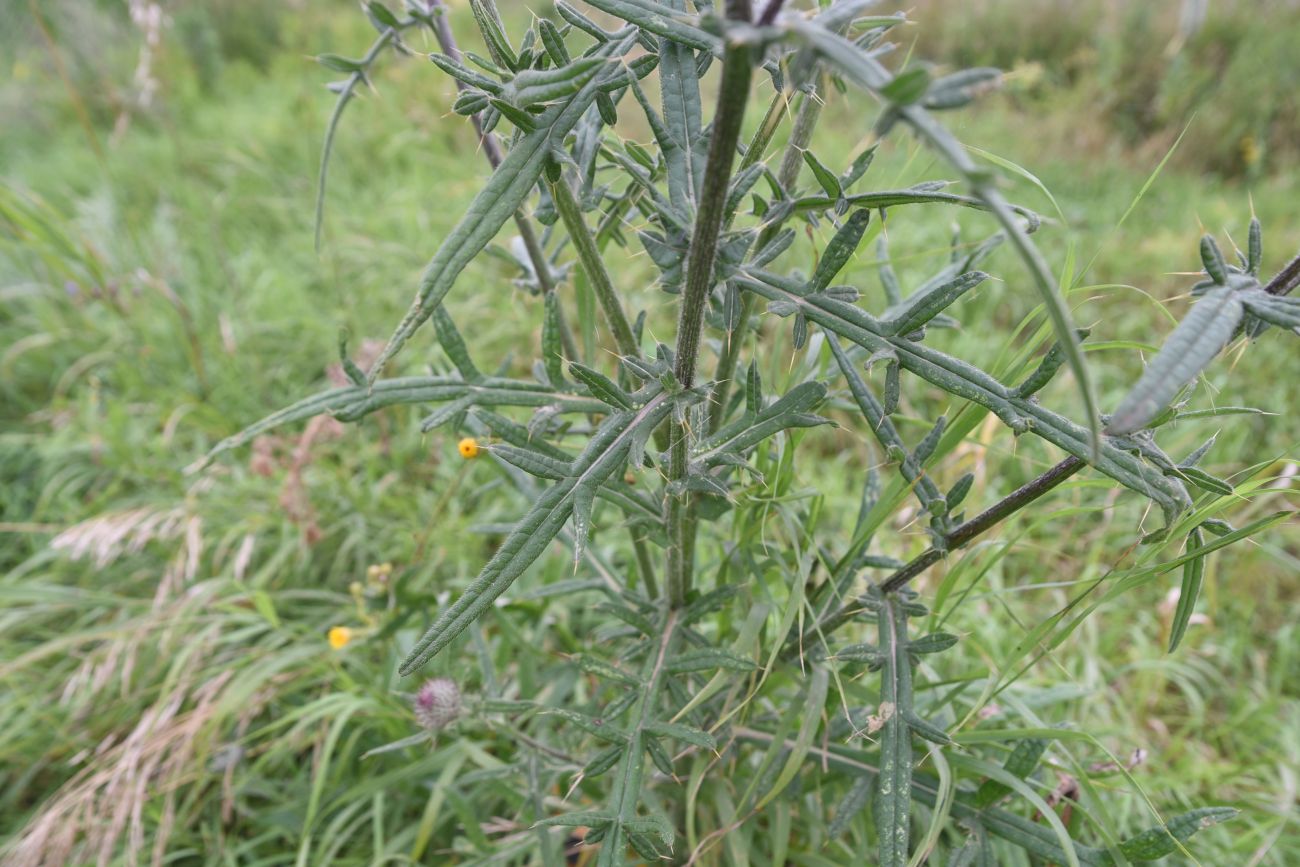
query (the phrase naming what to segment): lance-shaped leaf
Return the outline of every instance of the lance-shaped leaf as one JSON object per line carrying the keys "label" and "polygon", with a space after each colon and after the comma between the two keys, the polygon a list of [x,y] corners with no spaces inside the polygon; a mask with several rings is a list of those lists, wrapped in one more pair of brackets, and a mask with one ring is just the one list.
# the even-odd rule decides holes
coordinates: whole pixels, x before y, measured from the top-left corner
{"label": "lance-shaped leaf", "polygon": [[[1066,360],[1065,355],[1059,343],[1058,341],[1052,345],[1039,364],[1016,389],[1016,396],[1025,398],[1030,397],[1047,385]],[[1080,329],[1077,334],[1081,342],[1090,334],[1090,329]]]}
{"label": "lance-shaped leaf", "polygon": [[609,41],[614,35],[605,30],[577,9],[563,0],[556,0],[555,5],[556,11],[565,21],[588,34],[601,43]]}
{"label": "lance-shaped leaf", "polygon": [[550,56],[553,66],[562,67],[571,62],[572,59],[563,40],[563,35],[553,22],[546,18],[541,18],[537,20],[538,33],[546,52]]}
{"label": "lance-shaped leaf", "polygon": [[438,340],[444,351],[455,366],[463,379],[470,384],[483,381],[484,377],[473,362],[463,338],[450,315],[440,304],[434,311],[433,317]]}
{"label": "lance-shaped leaf", "polygon": [[1262,228],[1260,222],[1257,218],[1252,218],[1249,226],[1248,239],[1247,269],[1250,274],[1258,275],[1262,260],[1263,251],[1262,246]]}
{"label": "lance-shaped leaf", "polygon": [[602,422],[584,450],[574,463],[574,474],[546,489],[463,594],[441,614],[412,650],[399,669],[403,676],[412,673],[434,656],[491,606],[494,601],[535,561],[563,528],[579,502],[586,503],[596,490],[624,466],[633,435],[644,426],[654,428],[666,418],[673,403],[666,395],[657,394],[639,409],[613,413]]}
{"label": "lance-shaped leaf", "polygon": [[598,56],[578,58],[564,66],[544,70],[526,69],[517,74],[501,91],[501,97],[520,109],[558,100],[578,92],[607,62],[605,58]]}
{"label": "lance-shaped leaf", "polygon": [[[1048,745],[1048,740],[1040,738],[1025,738],[1018,742],[1003,764],[1003,769],[1018,779],[1025,780],[1035,770]],[[973,797],[974,804],[979,807],[988,807],[1012,792],[1011,788],[1001,781],[990,778],[982,782]]]}
{"label": "lance-shaped leaf", "polygon": [[572,376],[586,386],[591,396],[617,409],[630,409],[633,405],[633,398],[608,377],[596,370],[575,361],[569,363],[569,371]]}
{"label": "lance-shaped leaf", "polygon": [[1300,334],[1300,298],[1273,295],[1260,289],[1251,289],[1238,293],[1238,297],[1251,314],[1271,324]]}
{"label": "lance-shaped leaf", "polygon": [[557,412],[594,413],[608,409],[603,402],[558,391],[544,384],[489,377],[478,383],[467,383],[458,376],[432,376],[428,377],[406,377],[381,380],[372,386],[351,386],[327,390],[299,401],[266,417],[216,445],[198,465],[204,466],[221,453],[244,445],[257,436],[284,425],[327,414],[344,421],[354,421],[388,406],[462,401],[457,411],[477,406],[555,407]]}
{"label": "lance-shaped leaf", "polygon": [[924,107],[931,110],[943,110],[963,107],[978,97],[1000,88],[1003,78],[1002,71],[996,68],[982,67],[963,70],[937,79],[932,83],[924,98]]}
{"label": "lance-shaped leaf", "polygon": [[[974,197],[932,190],[914,189],[891,191],[879,191],[850,195],[841,200],[849,206],[868,209],[882,209],[911,204],[946,204],[989,212],[993,209],[986,201]],[[828,196],[806,196],[793,201],[793,211],[797,213],[822,210],[835,204],[836,200]],[[1016,205],[1009,205],[1012,211],[1025,219],[1027,233],[1037,231],[1041,224],[1041,216],[1029,209]]]}
{"label": "lance-shaped leaf", "polygon": [[886,311],[883,326],[890,334],[907,335],[920,329],[966,293],[988,279],[989,275],[981,271],[971,271],[959,275],[951,280],[926,291],[918,292],[908,298],[898,307]]}
{"label": "lance-shaped leaf", "polygon": [[[1158,502],[1168,517],[1176,516],[1191,504],[1183,485],[1106,439],[1094,455],[1089,430],[1027,399],[1019,397],[989,374],[965,362],[904,337],[888,335],[880,322],[854,305],[844,303],[820,293],[806,295],[797,281],[750,269],[747,277],[737,277],[738,285],[771,301],[786,302],[823,328],[841,336],[872,352],[893,352],[901,367],[954,395],[983,405],[1019,433],[1032,428],[1038,435],[1086,461],[1120,483]],[[872,401],[859,401],[874,432],[885,428],[876,418],[883,418],[883,409],[873,396]]]}
{"label": "lance-shaped leaf", "polygon": [[754,662],[731,652],[717,648],[708,648],[699,650],[683,652],[669,657],[665,663],[665,670],[671,673],[682,673],[720,669],[736,671],[751,671],[757,668]]}
{"label": "lance-shaped leaf", "polygon": [[1228,286],[1228,270],[1221,251],[1211,235],[1203,235],[1200,244],[1200,254],[1205,271],[1213,281],[1221,286]]}
{"label": "lance-shaped leaf", "polygon": [[851,258],[860,243],[870,220],[870,210],[858,210],[853,212],[838,230],[825,250],[809,283],[809,291],[819,291],[825,289]]}
{"label": "lance-shaped leaf", "polygon": [[807,412],[824,401],[827,389],[824,383],[809,381],[800,384],[769,406],[755,412],[747,411],[744,416],[722,428],[702,445],[694,459],[711,466],[719,461],[721,455],[741,453],[782,430],[793,427],[805,427],[831,423],[827,420]]}
{"label": "lance-shaped leaf", "polygon": [[802,155],[804,161],[813,173],[814,177],[830,200],[838,200],[844,193],[838,177],[809,150],[803,150]]}
{"label": "lance-shaped leaf", "polygon": [[[695,54],[689,45],[665,36],[659,42],[661,92],[666,140],[659,140],[667,166],[670,202],[684,214],[694,213],[703,175],[706,149],[701,134],[702,123],[701,100]],[[669,0],[668,6],[674,16],[686,17],[686,0]]]}
{"label": "lance-shaped leaf", "polygon": [[597,828],[608,824],[616,819],[613,814],[601,811],[577,811],[546,818],[534,823],[534,827],[580,827]]}
{"label": "lance-shaped leaf", "polygon": [[444,240],[423,274],[414,302],[370,370],[369,380],[373,385],[385,366],[441,302],[462,270],[491,242],[502,225],[515,214],[539,179],[552,150],[576,125],[593,101],[602,84],[624,74],[621,66],[613,61],[628,51],[635,42],[631,33],[606,44],[593,56],[604,61],[598,71],[569,99],[537,116],[535,130],[523,136],[478,194],[464,217]]}
{"label": "lance-shaped leaf", "polygon": [[1220,287],[1204,295],[1175,329],[1111,418],[1107,431],[1117,434],[1130,433],[1143,427],[1163,409],[1183,386],[1195,377],[1211,362],[1232,336],[1243,316],[1244,308],[1238,293],[1229,287]]}
{"label": "lance-shaped leaf", "polygon": [[643,731],[657,736],[671,738],[695,746],[710,750],[716,750],[717,746],[714,736],[704,731],[684,725],[660,721],[653,721],[642,725]]}
{"label": "lance-shaped leaf", "polygon": [[883,721],[879,734],[880,763],[873,809],[879,846],[878,853],[881,867],[907,867],[909,855],[913,750],[911,730],[903,715],[912,706],[911,668],[906,651],[907,633],[906,614],[892,597],[884,597],[877,613],[880,647],[884,660],[882,668],[880,717]]}
{"label": "lance-shaped leaf", "polygon": [[504,25],[492,0],[469,0],[474,19],[496,65],[509,69],[519,68],[518,60],[506,34]]}
{"label": "lance-shaped leaf", "polygon": [[492,95],[500,95],[504,89],[504,85],[500,82],[473,70],[448,56],[438,53],[429,54],[430,61],[444,72],[463,83]]}
{"label": "lance-shaped leaf", "polygon": [[[1184,565],[1181,588],[1178,603],[1171,626],[1168,652],[1174,652],[1182,640],[1195,608],[1203,580],[1205,564],[1205,555],[1187,561]],[[1187,543],[1188,553],[1196,553],[1203,545],[1203,538],[1199,526],[1189,534]]]}
{"label": "lance-shaped leaf", "polygon": [[647,0],[587,0],[588,5],[619,18],[644,30],[667,39],[673,43],[716,54],[721,52],[721,38],[694,25],[694,16],[667,5]]}
{"label": "lance-shaped leaf", "polygon": [[835,808],[834,814],[827,830],[827,835],[830,840],[838,839],[848,827],[857,814],[866,808],[874,791],[874,781],[871,776],[862,775],[854,780]]}
{"label": "lance-shaped leaf", "polygon": [[853,363],[833,335],[828,341],[837,362],[849,385],[851,393],[873,434],[887,452],[894,452],[900,455],[899,469],[923,508],[928,510],[930,503],[944,498],[936,484],[925,474],[920,465],[908,452],[902,439],[881,403],[870,390]]}
{"label": "lance-shaped leaf", "polygon": [[[950,800],[950,815],[961,823],[975,825],[989,834],[1007,841],[1046,863],[1065,864],[1073,860],[1088,867],[1109,867],[1116,862],[1108,850],[1072,842],[1070,854],[1063,848],[1061,838],[1048,825],[999,808],[975,803],[972,796],[959,792]],[[1199,830],[1232,818],[1237,811],[1227,808],[1205,808],[1175,817],[1166,826],[1148,831],[1119,845],[1130,862],[1142,862],[1160,858],[1176,850],[1171,838],[1184,842]],[[873,754],[832,743],[819,759],[858,778],[875,782],[881,770]],[[920,803],[932,807],[936,804],[943,789],[938,780],[928,774],[914,773],[911,782],[912,797]],[[1007,779],[1015,779],[1014,775],[1007,774]]]}
{"label": "lance-shaped leaf", "polygon": [[[1189,811],[1172,819],[1164,825],[1153,828],[1122,842],[1119,847],[1124,856],[1130,860],[1142,862],[1158,860],[1179,851],[1181,845],[1199,831],[1234,818],[1240,811],[1226,807],[1209,807]],[[1098,862],[1106,865],[1114,863],[1107,852],[1105,859]]]}

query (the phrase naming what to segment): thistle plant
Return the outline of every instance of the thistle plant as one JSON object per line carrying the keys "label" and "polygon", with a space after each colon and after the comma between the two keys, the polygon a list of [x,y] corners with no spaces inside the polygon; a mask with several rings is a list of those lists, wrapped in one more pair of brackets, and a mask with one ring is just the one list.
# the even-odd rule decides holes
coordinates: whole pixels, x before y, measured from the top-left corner
{"label": "thistle plant", "polygon": [[[464,458],[488,458],[527,506],[473,581],[437,610],[405,610],[403,617],[432,619],[397,669],[412,677],[437,657],[454,672],[472,640],[482,661],[493,607],[557,543],[571,551],[572,576],[533,591],[534,598],[579,597],[604,624],[566,658],[552,687],[528,696],[491,676],[479,709],[521,738],[515,766],[542,792],[563,783],[563,806],[536,796],[515,806],[539,833],[501,858],[558,864],[552,828],[578,828],[602,866],[640,859],[745,861],[726,839],[742,833],[756,862],[783,863],[790,848],[844,847],[878,865],[1031,863],[1108,864],[1160,859],[1233,810],[1206,805],[1122,838],[1108,820],[1107,796],[1086,786],[1083,822],[1066,823],[1038,791],[1042,762],[1077,770],[1070,745],[1097,740],[1047,728],[965,739],[978,710],[1100,602],[1182,567],[1184,578],[1170,649],[1177,647],[1196,605],[1206,557],[1287,517],[1274,514],[1237,529],[1218,516],[1238,492],[1197,466],[1214,440],[1177,460],[1157,445],[1161,431],[1245,409],[1189,410],[1183,390],[1229,344],[1275,327],[1300,333],[1300,259],[1264,284],[1259,223],[1237,265],[1228,265],[1212,237],[1202,241],[1198,301],[1111,416],[1101,413],[1064,293],[1032,240],[1041,218],[1004,198],[996,181],[935,118],[997,87],[998,71],[972,68],[937,77],[923,64],[891,65],[890,33],[904,17],[872,15],[865,0],[786,8],[781,1],[589,0],[582,9],[561,0],[513,36],[490,0],[470,0],[480,53],[461,49],[442,4],[412,0],[399,15],[376,1],[364,6],[380,36],[361,60],[323,56],[324,65],[345,73],[327,135],[320,202],[334,128],[373,64],[389,49],[410,52],[417,32],[436,43],[432,71],[456,81],[455,113],[470,121],[493,171],[462,220],[442,240],[420,279],[414,301],[368,372],[339,351],[351,384],[303,399],[216,446],[214,456],[272,428],[325,413],[350,422],[395,405],[431,407],[420,429],[443,429]],[[937,628],[955,603],[945,588],[933,614],[910,585],[934,566],[1083,473],[1154,505],[1163,524],[1144,533],[1136,562],[1032,632],[1008,672],[988,679],[978,700],[937,683],[935,654],[962,658],[959,638]],[[522,286],[539,297],[540,356],[529,379],[486,373],[445,305],[461,275],[513,223]],[[980,267],[1000,244],[1014,251],[1047,324],[996,372],[932,346],[933,333],[958,326],[962,299],[990,278]],[[861,429],[876,460],[860,470],[861,508],[848,533],[826,536],[818,498],[795,490],[795,455],[835,425]],[[938,463],[991,416],[1009,437],[1042,441],[1064,457],[997,500],[975,506],[971,473],[945,485]],[[949,207],[984,211],[992,234],[973,244],[954,242],[950,261],[907,292],[895,274],[882,228]],[[938,183],[872,190],[870,170],[880,139],[911,132],[960,177],[961,193]],[[846,166],[831,166],[813,150],[823,105],[839,95],[876,110],[867,146]],[[652,341],[640,275],[611,272],[612,246],[645,253],[677,311],[672,342]],[[454,369],[430,375],[386,376],[423,330],[430,330]],[[1048,408],[1037,395],[1065,367],[1073,376],[1081,418]],[[836,280],[865,248],[875,252],[883,293]],[[917,437],[909,391],[945,394],[949,410]],[[762,376],[771,344],[796,350],[778,394]],[[921,550],[893,531],[909,509],[926,525]],[[830,824],[791,831],[792,814],[824,808]],[[600,316],[583,316],[568,286],[579,283]],[[649,142],[627,137],[618,121],[632,114]],[[435,679],[416,698],[423,727],[441,727],[421,704]],[[808,267],[807,233],[827,239]],[[772,87],[766,106],[753,106],[765,77]]]}

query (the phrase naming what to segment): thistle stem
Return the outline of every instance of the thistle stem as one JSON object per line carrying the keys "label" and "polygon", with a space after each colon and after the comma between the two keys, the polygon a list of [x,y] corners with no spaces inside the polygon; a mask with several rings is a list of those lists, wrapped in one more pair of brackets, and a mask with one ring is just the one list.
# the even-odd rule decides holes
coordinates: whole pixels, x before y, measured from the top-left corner
{"label": "thistle stem", "polygon": [[[674,372],[682,388],[689,389],[694,385],[705,307],[714,282],[714,267],[734,162],[750,87],[753,57],[750,45],[727,38],[722,73],[702,189],[689,252],[678,330]],[[684,491],[668,498],[669,549],[666,584],[670,605],[675,609],[683,606],[692,585],[696,518],[689,494]],[[683,480],[687,473],[691,433],[687,418],[681,417],[673,422],[670,434],[670,460],[668,477],[670,483]],[[727,0],[726,15],[727,21],[749,23],[752,14],[750,0]]]}
{"label": "thistle stem", "polygon": [[[757,301],[753,293],[743,293],[738,327],[729,335],[717,368],[713,390],[710,397],[709,418],[710,433],[715,432],[721,427],[726,415],[726,406],[735,375],[749,320],[752,316]],[[805,95],[796,114],[793,128],[784,152],[777,176],[781,187],[788,193],[793,189],[803,164],[803,152],[811,141],[823,104],[814,92]],[[760,137],[768,127],[778,99],[784,106],[786,99],[784,94],[777,94],[750,146],[746,153],[741,169],[762,157],[758,152],[765,148],[775,130],[774,122],[765,139]],[[755,249],[762,249],[779,230],[779,223],[773,223],[764,228],[755,244]]]}
{"label": "thistle stem", "polygon": [[573,243],[580,265],[602,308],[620,354],[630,357],[640,357],[640,351],[628,319],[580,206],[567,182],[562,178],[549,185],[557,212],[564,224]]}

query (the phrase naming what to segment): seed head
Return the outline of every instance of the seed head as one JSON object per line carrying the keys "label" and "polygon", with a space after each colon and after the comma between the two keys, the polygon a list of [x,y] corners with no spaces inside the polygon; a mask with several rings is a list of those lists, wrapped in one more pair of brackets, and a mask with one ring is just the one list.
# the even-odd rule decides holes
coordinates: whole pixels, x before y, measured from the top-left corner
{"label": "seed head", "polygon": [[461,694],[459,688],[452,679],[443,677],[426,680],[417,693],[413,701],[414,713],[419,724],[429,732],[435,732],[447,726],[459,715],[461,708]]}

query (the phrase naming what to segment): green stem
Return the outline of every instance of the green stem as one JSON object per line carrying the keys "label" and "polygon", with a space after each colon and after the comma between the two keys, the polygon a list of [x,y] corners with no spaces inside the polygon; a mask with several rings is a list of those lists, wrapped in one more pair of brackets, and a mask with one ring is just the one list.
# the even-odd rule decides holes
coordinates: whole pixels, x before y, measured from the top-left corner
{"label": "green stem", "polygon": [[633,527],[632,532],[633,544],[639,570],[644,586],[646,596],[651,599],[658,598],[659,592],[652,559],[644,538]]}
{"label": "green stem", "polygon": [[[710,433],[717,432],[725,419],[727,403],[744,343],[745,332],[757,302],[753,293],[744,293],[738,325],[734,332],[729,333],[716,371],[714,388],[710,397],[709,418]],[[778,171],[778,181],[787,194],[792,192],[803,164],[802,154],[810,142],[821,113],[823,103],[814,92],[804,96],[796,115],[793,128]],[[775,130],[775,123],[765,139],[760,138],[772,117],[778,100],[785,106],[785,94],[777,94],[751,144],[741,168],[760,158],[759,150],[765,148]],[[769,224],[761,233],[753,249],[761,249],[779,230],[779,224]]]}
{"label": "green stem", "polygon": [[618,351],[625,356],[640,357],[639,347],[590,229],[575,197],[567,182],[562,177],[550,186],[557,213],[565,225],[575,249],[581,267],[596,295],[613,334]]}
{"label": "green stem", "polygon": [[678,611],[668,611],[659,646],[654,656],[647,660],[644,670],[644,687],[635,712],[636,722],[631,731],[615,781],[615,789],[612,810],[616,817],[597,856],[597,867],[615,867],[622,864],[628,840],[622,829],[624,824],[635,819],[645,764],[645,740],[644,727],[653,720],[656,702],[666,671],[666,661],[673,651],[678,635]]}
{"label": "green stem", "polygon": [[[749,45],[727,37],[721,81],[703,182],[689,253],[678,328],[674,374],[684,390],[694,385],[705,307],[714,279],[716,252],[751,81],[753,56]],[[683,492],[669,498],[668,513],[669,548],[667,578],[668,601],[675,608],[683,606],[692,583],[696,519],[689,495]],[[669,482],[680,481],[686,476],[691,433],[686,418],[675,419],[670,436]],[[726,13],[727,20],[748,23],[751,18],[750,0],[727,0]]]}

